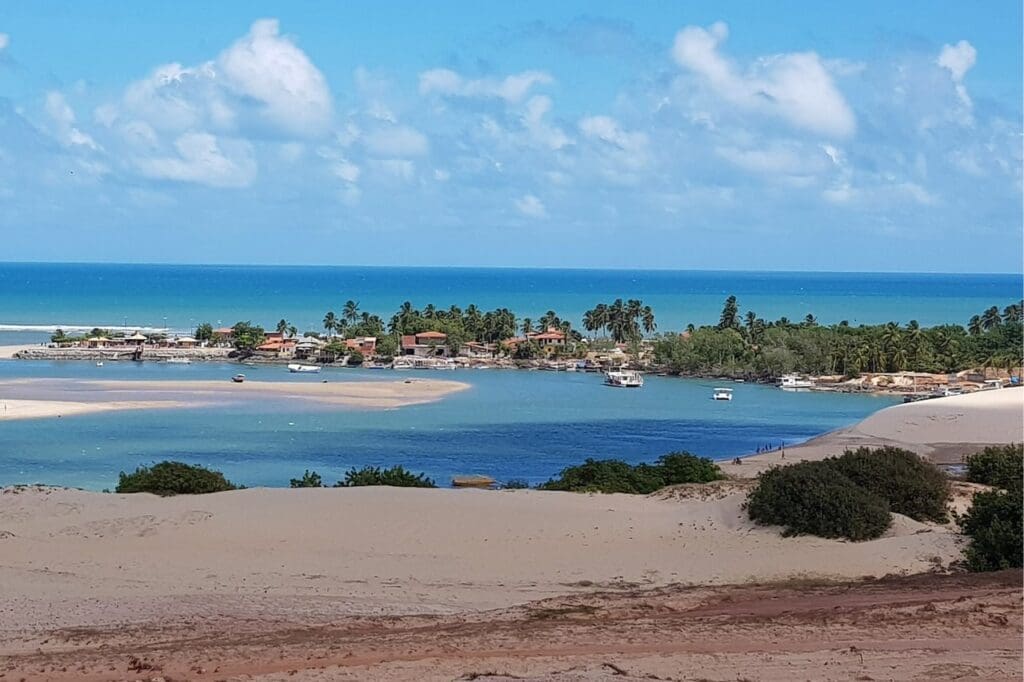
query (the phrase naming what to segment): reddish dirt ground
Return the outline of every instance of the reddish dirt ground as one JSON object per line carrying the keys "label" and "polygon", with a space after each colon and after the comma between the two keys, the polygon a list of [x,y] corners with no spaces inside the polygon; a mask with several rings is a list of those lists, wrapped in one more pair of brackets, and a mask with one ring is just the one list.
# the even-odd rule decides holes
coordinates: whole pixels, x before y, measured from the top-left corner
{"label": "reddish dirt ground", "polygon": [[353,617],[326,618],[302,603],[246,611],[246,604],[224,603],[223,615],[165,620],[156,612],[140,625],[21,632],[0,643],[0,680],[21,680],[503,680],[1021,680],[1022,574],[1019,570],[987,574],[921,575],[855,583],[820,583],[609,590],[545,600],[503,610],[439,616]]}

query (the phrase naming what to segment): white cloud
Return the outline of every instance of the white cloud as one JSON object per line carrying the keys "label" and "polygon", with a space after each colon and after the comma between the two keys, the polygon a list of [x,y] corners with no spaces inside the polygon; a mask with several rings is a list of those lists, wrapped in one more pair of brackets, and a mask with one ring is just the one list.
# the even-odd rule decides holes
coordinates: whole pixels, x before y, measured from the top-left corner
{"label": "white cloud", "polygon": [[617,120],[611,117],[602,115],[588,117],[581,119],[578,126],[585,139],[591,143],[590,147],[595,155],[594,163],[602,176],[617,184],[632,184],[638,182],[640,178],[639,172],[647,167],[651,160],[649,136],[645,132],[625,130]]}
{"label": "white cloud", "polygon": [[819,148],[813,152],[808,152],[795,146],[776,143],[763,148],[739,148],[735,146],[721,146],[714,149],[717,154],[734,165],[745,170],[770,176],[781,175],[816,175],[827,170],[828,158],[835,165],[835,158],[831,155],[837,153],[833,147],[826,145],[833,152]]}
{"label": "white cloud", "polygon": [[140,158],[135,161],[142,174],[155,179],[164,179],[202,184],[217,187],[236,188],[249,186],[257,176],[257,167],[250,144],[242,140],[221,141],[214,135],[207,133],[185,133],[175,140],[174,145],[177,155],[152,158]]}
{"label": "white cloud", "polygon": [[356,165],[347,160],[342,159],[332,166],[332,170],[335,175],[345,182],[350,183],[355,183],[359,180],[361,173],[360,168]]}
{"label": "white cloud", "polygon": [[373,131],[365,136],[364,143],[370,153],[380,157],[390,157],[405,158],[425,155],[429,149],[429,143],[426,137],[418,131],[408,126],[393,126]]}
{"label": "white cloud", "polygon": [[546,122],[545,118],[552,106],[551,98],[540,95],[531,98],[526,104],[525,112],[522,119],[526,129],[535,142],[553,150],[559,150],[573,141],[561,129]]}
{"label": "white cloud", "polygon": [[524,215],[534,218],[543,218],[547,217],[547,212],[544,204],[538,197],[532,194],[526,194],[514,202],[517,209]]}
{"label": "white cloud", "polygon": [[446,182],[450,180],[451,176],[450,172],[443,169],[435,169],[433,175],[435,180],[439,182]]}
{"label": "white cloud", "polygon": [[82,132],[75,126],[76,117],[74,112],[61,93],[56,91],[50,91],[46,96],[44,108],[52,122],[55,134],[61,143],[69,147],[82,146],[95,151],[100,149],[99,145],[87,134]]}
{"label": "white cloud", "polygon": [[10,42],[10,38],[8,34],[4,33],[0,33],[0,51],[5,50],[9,46]]}
{"label": "white cloud", "polygon": [[747,111],[781,118],[793,126],[829,136],[845,137],[853,134],[857,125],[854,114],[819,56],[812,52],[778,54],[757,59],[744,74],[739,72],[731,61],[718,51],[728,36],[728,26],[718,21],[708,29],[690,25],[677,33],[672,53],[678,65],[698,75],[718,97],[735,106]]}
{"label": "white cloud", "polygon": [[942,49],[936,61],[937,65],[948,70],[954,83],[958,97],[968,108],[972,107],[972,102],[963,83],[964,76],[976,64],[977,51],[967,40],[961,40],[955,45],[945,44]]}
{"label": "white cloud", "polygon": [[534,85],[551,84],[554,80],[547,72],[537,71],[526,71],[508,76],[500,80],[490,78],[476,79],[467,79],[450,69],[433,69],[421,73],[419,79],[419,89],[421,94],[438,94],[446,96],[490,98],[498,98],[511,103],[522,101]]}
{"label": "white cloud", "polygon": [[331,97],[324,77],[304,52],[288,38],[280,35],[278,21],[274,19],[262,19],[253,23],[248,34],[222,53],[217,60],[217,69],[223,77],[228,88],[243,98],[259,102],[266,117],[291,133],[300,135],[317,134],[324,131],[330,124],[332,113]]}
{"label": "white cloud", "polygon": [[386,175],[405,181],[413,179],[415,172],[415,165],[413,161],[405,159],[385,159],[383,160],[375,160],[371,162],[374,168]]}

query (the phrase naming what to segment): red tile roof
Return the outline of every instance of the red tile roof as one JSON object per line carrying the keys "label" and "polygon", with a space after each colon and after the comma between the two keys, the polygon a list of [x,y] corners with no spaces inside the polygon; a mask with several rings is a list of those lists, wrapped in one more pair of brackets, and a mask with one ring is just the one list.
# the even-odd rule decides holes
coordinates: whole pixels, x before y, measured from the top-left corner
{"label": "red tile roof", "polygon": [[434,331],[427,331],[415,335],[416,338],[439,339],[446,339],[447,335],[443,333]]}

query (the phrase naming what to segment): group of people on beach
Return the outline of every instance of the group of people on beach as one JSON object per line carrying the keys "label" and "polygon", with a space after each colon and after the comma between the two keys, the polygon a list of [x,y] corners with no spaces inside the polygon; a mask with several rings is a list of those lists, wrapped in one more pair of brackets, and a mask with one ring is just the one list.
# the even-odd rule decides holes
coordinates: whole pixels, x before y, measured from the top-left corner
{"label": "group of people on beach", "polygon": [[759,454],[766,453],[774,451],[784,451],[784,446],[781,444],[773,448],[771,444],[763,446],[758,446],[755,453]]}

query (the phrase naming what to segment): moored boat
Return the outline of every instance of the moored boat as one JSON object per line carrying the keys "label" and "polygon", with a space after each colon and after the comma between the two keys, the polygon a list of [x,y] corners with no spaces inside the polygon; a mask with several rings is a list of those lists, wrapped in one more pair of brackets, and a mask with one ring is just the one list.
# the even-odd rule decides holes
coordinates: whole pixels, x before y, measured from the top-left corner
{"label": "moored boat", "polygon": [[720,401],[731,401],[733,398],[733,389],[729,388],[714,388],[712,396],[713,400]]}
{"label": "moored boat", "polygon": [[643,386],[644,381],[642,375],[638,372],[634,370],[611,370],[605,373],[605,380],[604,384],[613,387],[629,387],[638,388]]}
{"label": "moored boat", "polygon": [[814,387],[815,383],[796,374],[787,374],[780,377],[779,388],[786,390],[806,390]]}
{"label": "moored boat", "polygon": [[245,381],[245,374],[240,373],[233,376],[232,375],[231,381],[237,383],[241,383]]}
{"label": "moored boat", "polygon": [[321,370],[321,366],[292,363],[287,365],[289,372],[295,373],[319,373]]}

